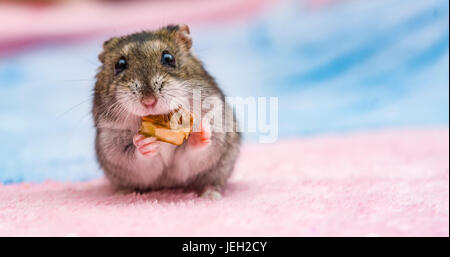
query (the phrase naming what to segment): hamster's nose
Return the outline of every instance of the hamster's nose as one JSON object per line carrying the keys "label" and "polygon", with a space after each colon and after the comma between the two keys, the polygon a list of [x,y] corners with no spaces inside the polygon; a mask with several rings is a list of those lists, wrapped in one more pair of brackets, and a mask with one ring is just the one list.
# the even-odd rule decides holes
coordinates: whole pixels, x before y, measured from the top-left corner
{"label": "hamster's nose", "polygon": [[141,100],[142,105],[143,105],[148,108],[149,107],[150,107],[154,106],[156,102],[156,98],[153,96],[146,96],[148,97],[143,97]]}

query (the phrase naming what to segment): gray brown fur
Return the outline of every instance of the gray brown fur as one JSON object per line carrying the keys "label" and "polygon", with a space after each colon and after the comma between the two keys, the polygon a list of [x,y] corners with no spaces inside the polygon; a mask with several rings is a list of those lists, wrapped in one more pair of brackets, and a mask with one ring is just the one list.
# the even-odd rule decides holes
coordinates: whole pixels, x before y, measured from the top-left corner
{"label": "gray brown fur", "polygon": [[[195,88],[201,88],[202,96],[216,96],[224,103],[224,95],[213,78],[204,68],[202,64],[193,54],[191,48],[192,43],[189,37],[179,33],[180,26],[168,26],[155,31],[146,31],[112,39],[105,42],[99,57],[102,64],[96,77],[93,106],[92,110],[96,129],[96,149],[97,159],[106,176],[114,185],[141,190],[168,188],[186,188],[201,191],[210,186],[221,192],[234,168],[239,152],[241,137],[239,132],[212,132],[211,143],[205,151],[199,152],[197,157],[191,157],[186,142],[179,146],[170,145],[165,143],[160,155],[149,161],[154,163],[148,164],[138,158],[136,148],[132,141],[133,136],[137,133],[140,125],[140,116],[127,111],[125,107],[118,103],[118,92],[123,92],[129,97],[135,96],[137,102],[141,96],[154,95],[158,99],[164,99],[172,97],[176,99],[187,99],[192,105],[192,100],[186,92]],[[177,69],[167,69],[160,64],[161,52],[164,48],[176,57]],[[115,64],[120,56],[126,56],[129,66],[127,71],[117,76],[113,73]],[[197,163],[190,165],[201,170],[191,170],[187,167],[180,167],[178,160],[186,159],[192,162],[194,158]],[[182,88],[178,90],[164,88],[168,81],[177,82]],[[152,80],[157,73],[162,79],[161,83],[155,84]],[[183,177],[179,170],[186,170],[191,176]],[[156,170],[158,175],[152,178],[152,172]],[[203,114],[209,110],[202,110]]]}

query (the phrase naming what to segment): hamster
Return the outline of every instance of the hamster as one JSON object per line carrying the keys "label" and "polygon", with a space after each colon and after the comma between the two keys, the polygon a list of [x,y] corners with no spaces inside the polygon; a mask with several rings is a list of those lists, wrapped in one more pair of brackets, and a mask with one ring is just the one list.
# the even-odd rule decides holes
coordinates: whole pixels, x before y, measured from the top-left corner
{"label": "hamster", "polygon": [[[192,132],[186,141],[178,146],[159,141],[152,137],[145,137],[137,133],[141,123],[141,116],[167,114],[180,107],[193,111],[194,90],[201,92],[201,100],[218,99],[220,108],[215,108],[214,114],[236,122],[233,111],[227,112],[231,107],[225,103],[225,96],[213,78],[204,68],[201,62],[193,53],[189,27],[185,25],[170,25],[154,31],[145,31],[120,37],[112,38],[104,42],[102,51],[99,55],[101,66],[96,76],[92,111],[96,133],[95,145],[97,160],[109,181],[117,187],[138,190],[154,190],[166,188],[181,188],[194,191],[207,198],[220,198],[227,181],[233,171],[241,143],[241,134],[234,129],[228,132],[221,130],[210,120],[196,117],[197,131]],[[202,105],[200,117],[212,111],[213,107],[206,108]]]}

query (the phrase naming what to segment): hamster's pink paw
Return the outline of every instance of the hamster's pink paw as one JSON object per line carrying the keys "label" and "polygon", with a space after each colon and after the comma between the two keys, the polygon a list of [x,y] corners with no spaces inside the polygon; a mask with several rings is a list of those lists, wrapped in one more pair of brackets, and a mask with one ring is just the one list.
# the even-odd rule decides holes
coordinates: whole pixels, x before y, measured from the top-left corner
{"label": "hamster's pink paw", "polygon": [[154,137],[146,137],[142,135],[138,134],[133,137],[133,142],[136,147],[136,148],[141,155],[145,157],[151,157],[158,153],[160,145],[160,142]]}
{"label": "hamster's pink paw", "polygon": [[211,142],[211,134],[212,136],[211,127],[208,121],[203,120],[201,124],[201,131],[199,132],[194,132],[189,136],[188,143],[192,146],[198,148],[200,148],[209,145]]}
{"label": "hamster's pink paw", "polygon": [[205,199],[212,200],[219,200],[222,198],[222,194],[221,193],[217,188],[213,187],[206,187],[201,194],[200,197]]}

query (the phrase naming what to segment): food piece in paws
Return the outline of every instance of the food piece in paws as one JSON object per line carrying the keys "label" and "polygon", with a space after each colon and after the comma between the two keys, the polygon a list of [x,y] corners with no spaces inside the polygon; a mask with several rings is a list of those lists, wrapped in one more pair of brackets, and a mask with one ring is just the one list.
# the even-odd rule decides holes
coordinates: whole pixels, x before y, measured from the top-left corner
{"label": "food piece in paws", "polygon": [[192,114],[188,110],[180,109],[170,114],[164,115],[153,115],[142,117],[142,123],[139,132],[139,134],[149,137],[156,137],[160,141],[176,145],[181,145],[186,138],[187,140],[191,131],[192,133],[193,123],[193,118]]}

